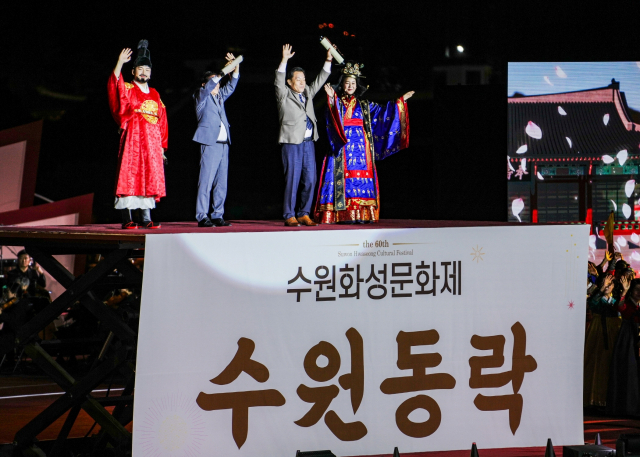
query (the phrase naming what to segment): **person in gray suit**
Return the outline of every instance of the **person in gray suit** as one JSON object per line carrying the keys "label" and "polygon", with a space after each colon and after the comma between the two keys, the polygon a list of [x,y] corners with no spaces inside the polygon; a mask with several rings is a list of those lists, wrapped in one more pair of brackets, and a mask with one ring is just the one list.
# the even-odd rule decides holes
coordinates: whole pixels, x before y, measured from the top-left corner
{"label": "person in gray suit", "polygon": [[[199,227],[227,226],[232,225],[223,218],[227,187],[228,165],[228,157],[230,141],[230,130],[224,106],[224,102],[235,90],[239,76],[239,64],[232,73],[228,83],[221,88],[219,83],[223,75],[209,71],[204,73],[201,86],[193,95],[198,124],[193,140],[200,144],[200,151],[201,155],[196,210],[196,217]],[[229,61],[234,60],[234,55],[229,52],[225,58]],[[213,188],[213,200],[211,204],[211,219],[209,213],[212,186]]]}
{"label": "person in gray suit", "polygon": [[[307,87],[306,76],[303,68],[295,67],[287,71],[287,62],[295,54],[287,43],[282,49],[282,60],[275,76],[275,87],[280,126],[279,141],[281,145],[285,179],[284,212],[285,226],[296,227],[301,225],[312,226],[318,225],[309,218],[316,180],[316,169],[314,141],[318,140],[317,122],[313,105],[311,101],[330,75],[332,56],[328,50],[323,68],[314,81]],[[296,208],[296,196],[301,185],[301,197]]]}

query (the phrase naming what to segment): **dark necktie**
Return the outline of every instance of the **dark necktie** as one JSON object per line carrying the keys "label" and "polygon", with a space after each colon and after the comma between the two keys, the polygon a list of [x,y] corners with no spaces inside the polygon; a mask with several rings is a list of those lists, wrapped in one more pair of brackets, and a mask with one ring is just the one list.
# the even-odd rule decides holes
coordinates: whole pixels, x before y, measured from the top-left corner
{"label": "dark necktie", "polygon": [[[311,121],[307,115],[306,122],[306,128],[307,130],[311,130],[313,129],[313,125]],[[306,108],[305,102],[305,98],[300,92],[299,96],[300,100],[305,108]]]}

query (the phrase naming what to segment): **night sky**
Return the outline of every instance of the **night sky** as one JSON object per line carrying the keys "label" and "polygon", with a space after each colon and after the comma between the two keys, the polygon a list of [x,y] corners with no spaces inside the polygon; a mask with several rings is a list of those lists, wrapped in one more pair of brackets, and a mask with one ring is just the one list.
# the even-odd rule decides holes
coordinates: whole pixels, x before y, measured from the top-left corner
{"label": "night sky", "polygon": [[[56,201],[93,192],[95,222],[120,222],[112,205],[118,142],[117,127],[108,110],[105,84],[123,47],[135,48],[140,38],[148,39],[153,68],[150,85],[158,90],[169,112],[169,163],[166,169],[167,195],[152,214],[159,221],[194,220],[199,163],[199,147],[191,141],[196,125],[191,96],[204,65],[221,61],[227,51],[245,55],[237,90],[225,104],[231,127],[229,184],[225,219],[281,219],[283,184],[273,79],[284,43],[291,43],[296,54],[289,64],[304,67],[313,78],[322,66],[325,54],[317,39],[324,34],[337,44],[347,59],[364,62],[370,100],[379,101],[392,100],[410,89],[418,92],[409,102],[411,125],[411,147],[377,164],[381,194],[381,218],[432,218],[429,202],[434,186],[447,186],[434,166],[434,156],[449,153],[438,148],[440,137],[465,138],[472,123],[504,133],[505,140],[494,145],[503,163],[506,138],[506,104],[502,97],[486,100],[487,114],[473,120],[464,115],[471,110],[463,103],[448,107],[459,121],[449,123],[445,129],[434,130],[434,91],[431,69],[434,65],[464,61],[492,66],[491,84],[507,87],[507,61],[541,61],[640,60],[637,32],[640,21],[639,2],[618,2],[615,8],[604,3],[590,9],[582,2],[415,1],[411,2],[307,2],[286,0],[277,2],[32,2],[5,2],[0,12],[0,130],[45,118],[36,192]],[[460,171],[460,178],[481,185],[483,170],[477,169]],[[319,166],[327,147],[324,127],[315,149]],[[453,50],[458,43],[465,47],[465,57],[444,58],[445,46]],[[318,118],[324,118],[324,98],[321,94],[314,99]],[[129,81],[131,65],[127,64],[122,72]],[[318,24],[333,23],[333,28],[318,29]],[[338,79],[335,69],[330,81]]]}

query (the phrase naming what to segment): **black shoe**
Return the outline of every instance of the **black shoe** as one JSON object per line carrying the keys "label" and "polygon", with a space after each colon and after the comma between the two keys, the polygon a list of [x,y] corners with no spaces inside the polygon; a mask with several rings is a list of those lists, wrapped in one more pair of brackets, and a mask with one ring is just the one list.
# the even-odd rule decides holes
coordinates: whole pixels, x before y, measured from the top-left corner
{"label": "black shoe", "polygon": [[138,229],[139,227],[139,223],[138,225],[135,221],[134,223],[131,216],[131,211],[128,209],[122,209],[121,212],[122,218],[123,220],[122,225],[122,229]]}
{"label": "black shoe", "polygon": [[211,219],[212,224],[217,227],[231,226],[231,224],[222,218]]}
{"label": "black shoe", "polygon": [[153,222],[154,221],[147,221],[149,222],[144,222],[141,224],[139,224],[139,228],[144,229],[159,229],[161,228],[161,224]]}
{"label": "black shoe", "polygon": [[212,221],[207,217],[206,217],[199,221],[198,222],[198,227],[214,227],[214,225]]}
{"label": "black shoe", "polygon": [[141,229],[157,229],[161,228],[161,224],[152,221],[150,215],[150,209],[136,209],[137,223]]}
{"label": "black shoe", "polygon": [[134,223],[131,216],[131,211],[128,209],[123,209],[119,211],[121,211],[122,219],[123,219],[122,224],[122,229],[138,229],[139,227],[139,223],[138,225],[135,221]]}

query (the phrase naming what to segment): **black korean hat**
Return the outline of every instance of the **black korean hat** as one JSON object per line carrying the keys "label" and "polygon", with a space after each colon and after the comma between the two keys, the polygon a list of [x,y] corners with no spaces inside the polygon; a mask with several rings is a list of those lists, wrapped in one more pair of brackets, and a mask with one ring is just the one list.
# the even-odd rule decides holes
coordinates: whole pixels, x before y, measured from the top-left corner
{"label": "black korean hat", "polygon": [[148,49],[148,40],[143,39],[139,41],[137,48],[138,48],[138,52],[136,60],[134,62],[134,68],[140,66],[147,66],[151,68],[152,66],[150,58],[150,52]]}

